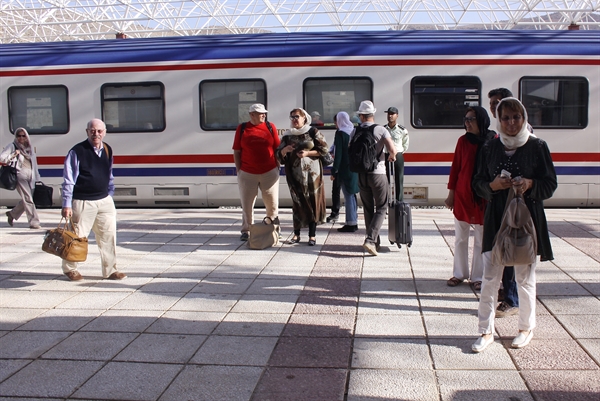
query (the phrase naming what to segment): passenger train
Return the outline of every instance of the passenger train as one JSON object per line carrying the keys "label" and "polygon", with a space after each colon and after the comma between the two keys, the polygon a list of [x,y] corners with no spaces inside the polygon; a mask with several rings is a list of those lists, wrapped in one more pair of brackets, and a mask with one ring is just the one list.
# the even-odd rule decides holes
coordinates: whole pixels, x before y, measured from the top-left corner
{"label": "passenger train", "polygon": [[[11,143],[16,127],[27,127],[37,152],[43,182],[55,188],[54,205],[59,207],[63,159],[70,148],[85,138],[86,123],[95,116],[104,120],[108,129],[105,139],[114,149],[115,201],[119,207],[211,207],[240,205],[232,148],[235,126],[248,120],[248,106],[254,103],[263,103],[269,111],[268,118],[282,134],[289,126],[289,111],[298,106],[321,115],[324,125],[319,127],[330,144],[334,136],[333,115],[342,110],[353,116],[361,100],[372,100],[376,107],[375,122],[385,125],[388,106],[399,108],[399,122],[409,130],[410,147],[405,156],[405,199],[415,205],[442,205],[447,195],[447,181],[456,141],[464,132],[462,119],[467,106],[480,105],[489,109],[488,92],[497,87],[508,87],[526,106],[534,134],[548,142],[558,176],[559,188],[547,205],[553,207],[599,207],[600,192],[600,31],[403,31],[229,35],[0,45],[0,145]],[[11,206],[18,200],[18,193],[0,190],[0,205]],[[280,195],[282,207],[291,204],[282,168]]]}

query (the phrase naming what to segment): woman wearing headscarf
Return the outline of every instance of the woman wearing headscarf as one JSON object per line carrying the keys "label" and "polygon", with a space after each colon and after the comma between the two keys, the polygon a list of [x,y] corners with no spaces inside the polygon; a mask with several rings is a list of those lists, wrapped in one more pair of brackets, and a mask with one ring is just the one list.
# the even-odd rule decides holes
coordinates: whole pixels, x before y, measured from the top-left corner
{"label": "woman wearing headscarf", "polygon": [[323,177],[323,166],[320,158],[328,153],[328,147],[324,137],[315,127],[311,127],[311,117],[303,108],[295,108],[290,112],[291,128],[285,132],[276,153],[278,159],[285,167],[286,178],[290,192],[292,201],[294,236],[287,242],[294,244],[300,242],[300,236],[301,228],[308,227],[309,231],[309,239],[308,244],[313,247],[316,243],[316,225],[325,222],[326,208]]}
{"label": "woman wearing headscarf", "polygon": [[39,218],[33,200],[33,191],[36,181],[40,181],[40,177],[35,152],[30,140],[27,130],[23,128],[17,128],[15,131],[15,137],[14,141],[5,147],[0,155],[0,162],[7,164],[11,162],[16,158],[17,162],[16,166],[17,170],[17,184],[16,189],[22,198],[11,211],[6,212],[7,220],[9,225],[13,226],[14,220],[18,220],[25,211],[31,229],[41,229]]}
{"label": "woman wearing headscarf", "polygon": [[339,232],[354,232],[358,230],[358,225],[357,198],[355,194],[359,192],[358,183],[358,174],[349,170],[349,163],[348,148],[350,137],[354,129],[354,125],[350,120],[348,113],[342,111],[335,116],[334,120],[337,130],[335,134],[334,143],[335,153],[334,162],[331,168],[331,178],[338,181],[344,195],[345,203],[346,222],[344,226],[338,229]]}
{"label": "woman wearing headscarf", "polygon": [[[480,291],[483,271],[483,262],[481,250],[482,243],[485,201],[475,193],[471,183],[475,171],[477,156],[483,144],[495,137],[495,132],[489,130],[490,120],[486,110],[482,107],[476,106],[467,109],[466,113],[463,119],[466,133],[458,139],[451,168],[448,185],[449,193],[445,203],[446,207],[453,211],[455,227],[455,240],[453,270],[453,277],[447,280],[447,285],[453,287],[469,278],[475,291]],[[473,255],[471,263],[471,273],[469,276],[469,263],[468,258],[469,237],[471,225],[474,230],[474,240]]]}
{"label": "woman wearing headscarf", "polygon": [[[544,141],[532,135],[528,129],[526,110],[519,100],[510,97],[502,99],[497,108],[498,121],[497,126],[499,137],[488,142],[481,149],[473,185],[477,193],[488,201],[484,218],[483,249],[484,267],[482,287],[478,313],[480,336],[472,346],[473,352],[480,352],[493,342],[495,308],[498,289],[504,266],[492,264],[491,253],[495,236],[500,227],[509,192],[513,190],[518,194],[522,194],[536,229],[537,243],[537,254],[541,256],[541,261],[552,260],[553,256],[544,209],[543,201],[551,197],[557,187],[557,179],[549,148]],[[518,334],[512,342],[512,348],[523,348],[532,340],[535,323],[536,286],[535,273],[536,262],[528,265],[514,265],[519,298]]]}

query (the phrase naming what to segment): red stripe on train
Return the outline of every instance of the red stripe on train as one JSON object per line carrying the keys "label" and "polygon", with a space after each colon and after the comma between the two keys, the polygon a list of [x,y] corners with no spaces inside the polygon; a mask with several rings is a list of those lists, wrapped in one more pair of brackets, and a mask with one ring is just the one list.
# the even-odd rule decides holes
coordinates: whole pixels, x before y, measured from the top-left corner
{"label": "red stripe on train", "polygon": [[[233,154],[211,155],[142,155],[138,156],[132,155],[115,156],[115,164],[228,164],[233,163]],[[405,162],[444,162],[451,163],[453,158],[453,153],[407,153],[405,156]],[[600,153],[552,153],[552,158],[554,162],[600,162]],[[64,163],[64,156],[38,156],[38,163],[41,165],[55,165]]]}
{"label": "red stripe on train", "polygon": [[28,70],[0,71],[0,76],[22,76],[88,74],[135,72],[166,71],[251,68],[312,67],[375,66],[410,66],[433,65],[555,65],[600,65],[600,60],[596,59],[487,59],[476,59],[434,60],[420,59],[418,60],[328,60],[276,62],[254,62],[240,63],[236,62],[226,63],[191,64],[179,65],[155,65],[108,67],[74,68],[60,68],[40,70]]}

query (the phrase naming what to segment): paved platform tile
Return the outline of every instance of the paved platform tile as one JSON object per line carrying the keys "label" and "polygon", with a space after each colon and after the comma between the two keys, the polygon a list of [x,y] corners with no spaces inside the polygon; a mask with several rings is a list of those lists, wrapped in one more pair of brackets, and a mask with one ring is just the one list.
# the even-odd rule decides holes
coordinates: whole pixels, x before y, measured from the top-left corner
{"label": "paved platform tile", "polygon": [[[530,344],[526,347],[522,349],[515,349],[509,348],[509,352],[520,370],[599,370],[600,368],[580,346],[574,340],[568,339],[555,340],[545,339],[536,339],[535,335]],[[510,341],[505,341],[505,346],[510,347]]]}
{"label": "paved platform tile", "polygon": [[248,401],[251,397],[255,387],[263,371],[261,367],[233,366],[209,366],[187,365],[160,398],[159,401],[205,400],[218,401]]}
{"label": "paved platform tile", "polygon": [[266,366],[278,340],[277,337],[226,336],[210,336],[202,345],[190,361],[193,364],[218,365],[257,366]]}
{"label": "paved platform tile", "polygon": [[408,370],[371,370],[360,369],[351,371],[347,401],[354,401],[400,400],[423,401],[439,401],[437,386],[433,371],[419,370],[420,371]]}
{"label": "paved platform tile", "polygon": [[132,400],[141,401],[157,399],[164,391],[183,367],[183,365],[118,362],[111,362],[106,365],[72,395],[76,398],[120,400]]}
{"label": "paved platform tile", "polygon": [[429,353],[429,349],[424,339],[385,339],[359,338],[354,341],[353,347],[352,368],[382,369],[427,370],[431,370],[433,365]]}
{"label": "paved platform tile", "polygon": [[0,394],[6,396],[39,397],[68,397],[81,385],[102,367],[103,362],[85,361],[41,360],[36,360],[9,378],[0,385]]}
{"label": "paved platform tile", "polygon": [[600,395],[600,371],[583,371],[579,370],[573,371],[548,371],[540,370],[538,371],[524,371],[522,374],[536,401],[597,401]]}
{"label": "paved platform tile", "polygon": [[534,401],[524,381],[517,371],[480,370],[443,370],[436,372],[440,388],[441,397],[442,401],[475,401],[479,400],[492,401],[517,401]]}
{"label": "paved platform tile", "polygon": [[286,367],[340,368],[347,368],[349,361],[351,350],[352,340],[349,338],[321,338],[289,337],[282,337],[278,342],[269,361],[269,366]]}
{"label": "paved platform tile", "polygon": [[346,370],[340,369],[318,369],[296,368],[284,368],[270,367],[265,372],[257,386],[252,397],[251,401],[279,401],[283,400],[288,401],[343,401],[345,388],[346,376]]}

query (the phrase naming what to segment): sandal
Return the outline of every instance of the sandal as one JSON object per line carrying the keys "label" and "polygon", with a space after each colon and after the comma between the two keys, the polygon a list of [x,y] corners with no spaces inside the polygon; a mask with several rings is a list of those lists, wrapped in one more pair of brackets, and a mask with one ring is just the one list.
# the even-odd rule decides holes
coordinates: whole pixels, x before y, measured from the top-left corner
{"label": "sandal", "polygon": [[288,244],[296,244],[300,242],[300,236],[293,236],[289,241],[288,239]]}
{"label": "sandal", "polygon": [[451,278],[447,280],[447,285],[451,287],[454,287],[458,285],[464,281],[454,277]]}
{"label": "sandal", "polygon": [[312,237],[310,239],[309,237],[308,245],[311,246],[315,246],[316,244],[316,238]]}
{"label": "sandal", "polygon": [[472,283],[472,288],[476,291],[481,291],[482,282],[480,281],[476,281]]}

